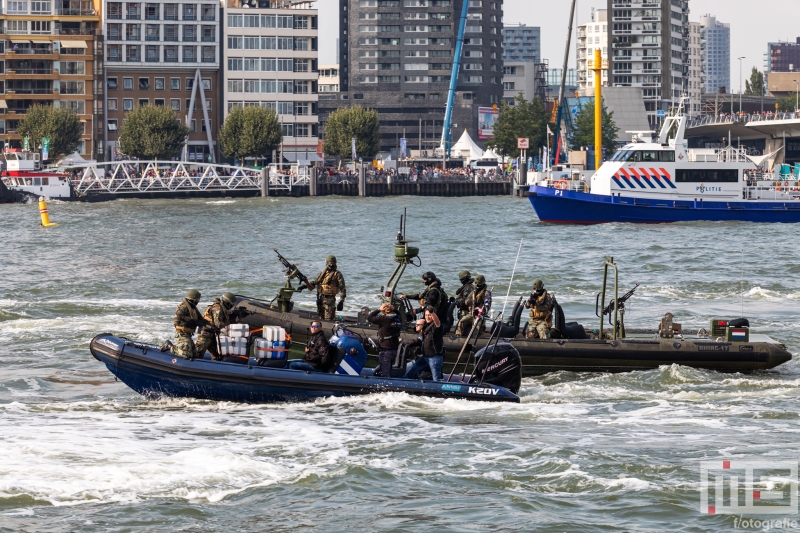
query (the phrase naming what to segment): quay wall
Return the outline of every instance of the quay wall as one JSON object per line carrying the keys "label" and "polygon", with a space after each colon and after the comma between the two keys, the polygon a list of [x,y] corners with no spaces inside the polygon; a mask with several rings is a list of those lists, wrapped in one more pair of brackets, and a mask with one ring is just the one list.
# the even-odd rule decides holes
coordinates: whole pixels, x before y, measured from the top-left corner
{"label": "quay wall", "polygon": [[[511,195],[513,191],[511,182],[482,182],[476,184],[472,182],[417,182],[415,183],[367,183],[365,193],[367,197],[412,195],[421,196],[440,196],[444,197],[481,196]],[[317,196],[329,196],[333,195],[348,196],[359,196],[359,188],[357,183],[343,182],[339,183],[317,183]],[[309,196],[309,185],[294,186],[291,191],[275,189],[269,190],[270,196],[292,196],[296,197]]]}

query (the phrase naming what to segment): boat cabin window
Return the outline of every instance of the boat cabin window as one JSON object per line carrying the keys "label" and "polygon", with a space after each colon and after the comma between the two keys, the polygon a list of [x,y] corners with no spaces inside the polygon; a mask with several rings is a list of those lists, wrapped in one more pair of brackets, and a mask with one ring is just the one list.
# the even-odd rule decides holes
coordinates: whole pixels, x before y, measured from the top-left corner
{"label": "boat cabin window", "polygon": [[631,151],[625,150],[617,150],[614,154],[611,159],[611,161],[625,161],[627,156],[630,152]]}
{"label": "boat cabin window", "polygon": [[43,187],[44,186],[49,186],[49,179],[48,177],[45,177],[41,178]]}
{"label": "boat cabin window", "polygon": [[41,178],[33,178],[33,185],[36,186],[41,186]]}
{"label": "boat cabin window", "polygon": [[675,160],[675,152],[673,151],[663,151],[659,152],[659,161],[662,162],[674,162]]}
{"label": "boat cabin window", "polygon": [[692,169],[676,169],[676,182],[683,182],[698,183],[702,182],[719,183],[737,183],[739,180],[739,172],[735,169],[712,170]]}

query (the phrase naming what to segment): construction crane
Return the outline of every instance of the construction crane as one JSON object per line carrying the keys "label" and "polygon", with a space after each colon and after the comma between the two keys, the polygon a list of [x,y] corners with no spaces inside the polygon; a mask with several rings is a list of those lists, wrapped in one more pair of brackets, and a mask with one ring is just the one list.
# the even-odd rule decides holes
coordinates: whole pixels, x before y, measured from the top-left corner
{"label": "construction crane", "polygon": [[561,129],[563,117],[563,113],[565,112],[564,97],[569,56],[576,4],[576,0],[572,0],[570,14],[568,33],[564,57],[561,80],[558,97],[556,104],[556,120],[554,136],[554,148],[552,152],[554,155],[553,163],[557,165],[561,147]]}
{"label": "construction crane", "polygon": [[452,113],[454,106],[458,75],[460,68],[461,57],[469,4],[469,0],[463,0],[462,9],[452,67],[450,84],[447,101],[441,141],[441,146],[444,158],[450,157],[451,148],[451,129]]}

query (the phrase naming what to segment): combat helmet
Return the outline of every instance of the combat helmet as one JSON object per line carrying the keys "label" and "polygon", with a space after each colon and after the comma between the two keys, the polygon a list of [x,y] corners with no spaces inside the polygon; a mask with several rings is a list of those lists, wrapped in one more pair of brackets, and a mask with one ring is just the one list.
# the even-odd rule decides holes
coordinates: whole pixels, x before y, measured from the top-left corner
{"label": "combat helmet", "polygon": [[543,284],[542,280],[537,280],[533,282],[532,286],[533,290],[539,290],[543,289]]}
{"label": "combat helmet", "polygon": [[328,263],[331,263],[336,264],[337,262],[336,257],[333,255],[328,255],[325,260],[327,264]]}
{"label": "combat helmet", "polygon": [[197,290],[196,289],[192,289],[186,292],[185,298],[189,301],[192,302],[196,305],[199,301],[201,297],[201,293]]}
{"label": "combat helmet", "polygon": [[232,292],[227,292],[222,295],[221,300],[222,304],[224,305],[226,309],[231,309],[235,305],[236,301],[236,297]]}
{"label": "combat helmet", "polygon": [[475,282],[476,286],[484,286],[485,284],[485,277],[482,275],[477,275],[475,278]]}
{"label": "combat helmet", "polygon": [[459,280],[462,284],[466,283],[470,280],[471,276],[470,272],[467,270],[462,270],[459,274]]}
{"label": "combat helmet", "polygon": [[438,278],[436,276],[432,271],[426,271],[422,276],[422,278],[426,285],[428,285]]}

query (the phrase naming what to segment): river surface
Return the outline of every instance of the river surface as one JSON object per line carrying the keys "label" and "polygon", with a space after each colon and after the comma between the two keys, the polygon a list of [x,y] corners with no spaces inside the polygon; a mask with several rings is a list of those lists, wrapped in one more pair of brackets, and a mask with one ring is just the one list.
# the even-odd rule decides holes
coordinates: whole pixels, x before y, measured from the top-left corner
{"label": "river surface", "polygon": [[[50,203],[50,217],[59,227],[41,229],[36,205],[0,206],[0,531],[58,532],[355,531],[427,531],[702,532],[734,529],[734,516],[700,514],[700,462],[725,460],[792,461],[800,460],[800,366],[794,360],[769,373],[728,375],[676,366],[625,374],[561,372],[524,380],[518,405],[417,398],[398,393],[282,405],[250,405],[190,400],[145,400],[114,378],[87,350],[92,336],[105,331],[156,343],[172,335],[172,312],[188,288],[201,289],[203,306],[225,291],[271,299],[284,280],[274,247],[310,275],[318,273],[327,254],[336,254],[348,288],[346,312],[377,305],[377,294],[393,269],[392,246],[403,207],[409,208],[408,235],[421,248],[422,268],[411,268],[400,286],[408,293],[421,289],[421,273],[433,269],[452,295],[461,269],[483,274],[495,289],[495,309],[502,307],[520,240],[524,239],[510,299],[529,293],[532,281],[540,277],[563,305],[567,319],[592,325],[604,258],[612,255],[620,266],[623,289],[642,284],[629,303],[627,326],[654,328],[667,310],[686,328],[708,327],[711,317],[749,316],[753,331],[781,340],[793,354],[800,352],[799,226],[734,223],[694,223],[643,226],[618,224],[578,227],[539,224],[527,200],[504,197],[447,198],[417,197],[369,199],[327,197],[315,199],[125,200],[99,204]],[[313,309],[313,297],[302,292],[300,304]]]}

